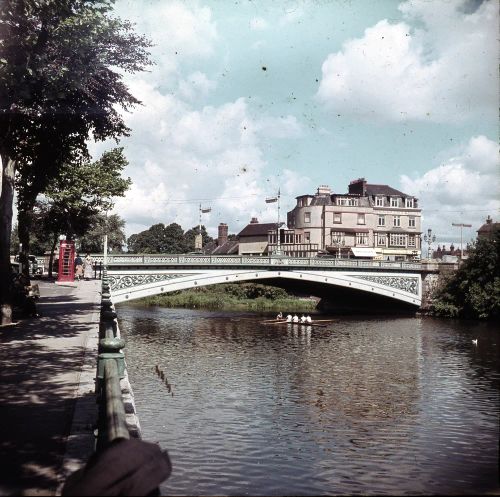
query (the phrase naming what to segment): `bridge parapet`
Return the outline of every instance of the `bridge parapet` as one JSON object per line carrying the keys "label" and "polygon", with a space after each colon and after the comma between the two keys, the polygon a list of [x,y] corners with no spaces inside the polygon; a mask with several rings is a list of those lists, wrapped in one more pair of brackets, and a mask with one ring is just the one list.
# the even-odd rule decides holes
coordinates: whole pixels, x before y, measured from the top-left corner
{"label": "bridge parapet", "polygon": [[[370,268],[397,271],[419,271],[423,268],[419,262],[396,262],[367,260],[324,258],[320,257],[310,258],[298,258],[274,256],[224,256],[177,254],[122,254],[118,255],[108,255],[107,262],[109,267],[116,266],[244,266],[262,267],[271,266],[313,267],[330,268]],[[102,261],[102,256],[97,255],[93,258],[98,262]]]}

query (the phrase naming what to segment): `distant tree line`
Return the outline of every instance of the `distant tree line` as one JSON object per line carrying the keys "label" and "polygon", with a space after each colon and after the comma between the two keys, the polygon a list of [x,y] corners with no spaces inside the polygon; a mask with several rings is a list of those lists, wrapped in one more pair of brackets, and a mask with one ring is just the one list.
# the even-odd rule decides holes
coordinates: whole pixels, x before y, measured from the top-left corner
{"label": "distant tree line", "polygon": [[497,231],[492,238],[479,238],[470,249],[468,258],[461,264],[458,270],[445,280],[434,292],[432,305],[430,311],[432,315],[460,318],[485,319],[500,319],[500,232]]}
{"label": "distant tree line", "polygon": [[[195,251],[195,238],[199,231],[199,226],[196,226],[184,232],[183,228],[178,223],[172,223],[166,226],[162,223],[158,223],[139,233],[131,235],[127,241],[128,252],[133,253],[144,253],[148,254],[157,253],[186,253]],[[214,239],[208,235],[205,226],[201,226],[202,242],[204,247]]]}

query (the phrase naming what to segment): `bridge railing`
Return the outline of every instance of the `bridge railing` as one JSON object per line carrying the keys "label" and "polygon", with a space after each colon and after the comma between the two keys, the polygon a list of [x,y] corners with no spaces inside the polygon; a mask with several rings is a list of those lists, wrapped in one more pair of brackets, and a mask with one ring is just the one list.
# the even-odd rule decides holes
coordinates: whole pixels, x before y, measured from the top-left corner
{"label": "bridge railing", "polygon": [[98,418],[98,430],[96,451],[100,452],[112,442],[118,439],[129,439],[130,435],[126,422],[125,406],[123,402],[120,381],[124,376],[125,366],[125,360],[122,350],[125,346],[125,342],[120,336],[116,313],[110,297],[108,278],[104,269],[102,283],[101,306],[101,316],[99,328],[99,346],[96,390],[99,407]]}
{"label": "bridge railing", "polygon": [[[311,257],[259,256],[231,255],[227,256],[211,255],[167,254],[121,254],[117,255],[107,255],[108,266],[118,265],[141,266],[159,266],[163,265],[196,266],[271,266],[295,266],[353,268],[376,268],[396,270],[420,270],[422,265],[418,262],[366,260],[356,259],[343,259],[320,257]],[[98,263],[102,261],[102,255],[93,255],[94,260]]]}

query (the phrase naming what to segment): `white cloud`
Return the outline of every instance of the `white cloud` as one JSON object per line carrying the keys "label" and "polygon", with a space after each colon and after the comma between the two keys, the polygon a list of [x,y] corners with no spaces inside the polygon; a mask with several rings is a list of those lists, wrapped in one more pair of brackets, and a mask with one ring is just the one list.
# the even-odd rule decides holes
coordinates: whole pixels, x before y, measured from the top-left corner
{"label": "white cloud", "polygon": [[136,32],[145,33],[154,45],[151,51],[152,57],[157,64],[151,74],[151,78],[161,77],[164,82],[168,81],[179,72],[180,63],[187,58],[199,59],[208,57],[214,54],[214,46],[218,38],[217,26],[212,17],[211,8],[204,6],[200,6],[198,2],[194,1],[187,4],[178,0],[151,2],[131,2],[124,0],[117,2],[116,9],[118,16],[136,23]]}
{"label": "white cloud", "polygon": [[252,30],[259,31],[267,29],[269,26],[268,22],[264,19],[259,17],[257,17],[250,20],[250,27]]}
{"label": "white cloud", "polygon": [[186,78],[181,80],[179,83],[179,90],[182,97],[189,100],[192,100],[205,97],[217,87],[217,83],[211,80],[203,73],[196,71]]}
{"label": "white cloud", "polygon": [[[280,139],[293,138],[301,133],[300,125],[292,115],[275,118],[261,113],[258,118],[251,117],[246,99],[242,98],[216,106],[205,106],[198,109],[177,95],[165,94],[149,81],[137,80],[131,84],[131,92],[142,100],[144,105],[131,114],[126,114],[126,122],[133,131],[132,136],[123,142],[130,165],[125,173],[131,177],[133,186],[124,199],[117,200],[115,211],[127,220],[127,236],[139,228],[143,230],[156,223],[178,222],[186,229],[198,224],[198,203],[213,206],[212,214],[203,216],[203,222],[209,226],[211,233],[215,235],[218,222],[227,222],[231,231],[240,231],[253,214],[264,220],[273,214],[264,201],[271,187],[264,177],[267,164],[261,145],[261,137]],[[289,172],[287,182],[293,181],[293,173]],[[197,80],[206,82],[202,76]]]}
{"label": "white cloud", "polygon": [[484,136],[478,136],[470,139],[468,143],[441,164],[422,175],[412,178],[405,175],[401,176],[401,188],[404,192],[417,196],[423,209],[424,225],[425,230],[430,227],[441,242],[458,241],[460,236],[458,228],[452,227],[452,223],[472,224],[472,228],[464,230],[464,242],[476,237],[476,231],[484,222],[487,215],[491,215],[494,219],[498,219],[500,206],[499,194],[500,188],[500,171],[497,144]]}
{"label": "white cloud", "polygon": [[393,23],[383,19],[365,31],[363,37],[346,41],[339,52],[329,54],[322,66],[322,78],[316,97],[337,113],[351,114],[360,117],[391,121],[418,120],[427,120],[439,122],[454,122],[496,111],[498,107],[497,37],[498,17],[496,1],[483,2],[474,12],[464,12],[467,2],[432,2],[417,0],[403,3],[399,7],[408,22]]}

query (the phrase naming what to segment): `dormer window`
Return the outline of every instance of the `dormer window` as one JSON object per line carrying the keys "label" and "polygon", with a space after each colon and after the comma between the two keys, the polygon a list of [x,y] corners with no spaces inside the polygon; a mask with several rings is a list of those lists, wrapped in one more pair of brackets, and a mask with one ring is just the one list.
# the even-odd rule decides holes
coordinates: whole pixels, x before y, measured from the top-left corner
{"label": "dormer window", "polygon": [[413,208],[414,206],[414,199],[412,198],[406,198],[405,201],[405,207],[408,208]]}
{"label": "dormer window", "polygon": [[393,197],[391,197],[391,207],[399,207],[399,198]]}
{"label": "dormer window", "polygon": [[376,196],[375,199],[375,206],[380,207],[382,207],[384,204],[384,198],[380,196]]}

